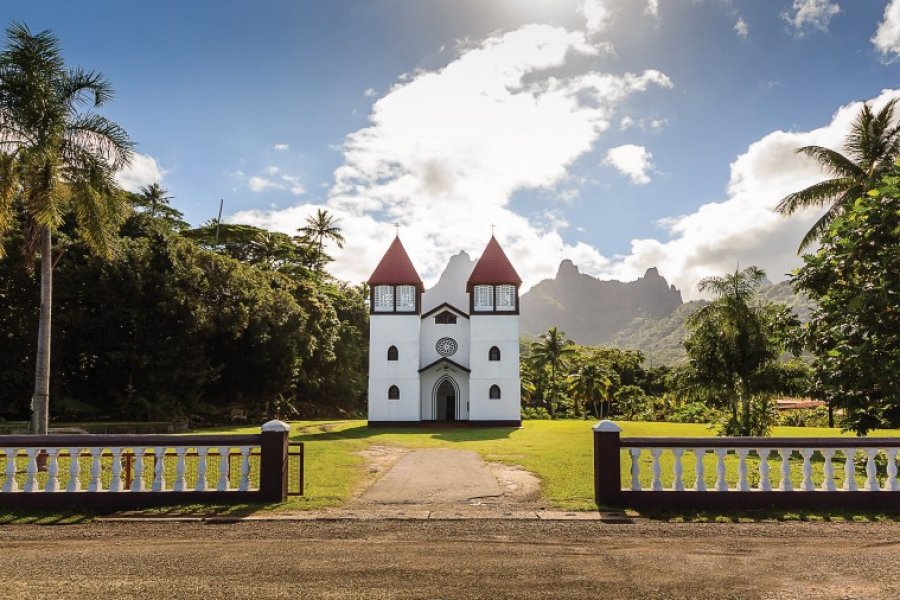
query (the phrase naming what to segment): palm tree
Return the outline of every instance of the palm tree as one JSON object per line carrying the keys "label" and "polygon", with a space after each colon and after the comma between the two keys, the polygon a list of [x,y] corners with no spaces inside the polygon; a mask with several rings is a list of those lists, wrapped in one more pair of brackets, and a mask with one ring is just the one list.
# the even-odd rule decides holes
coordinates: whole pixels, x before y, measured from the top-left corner
{"label": "palm tree", "polygon": [[0,56],[0,219],[0,236],[14,225],[17,209],[23,214],[26,255],[30,265],[40,244],[41,298],[34,396],[32,400],[34,433],[46,433],[48,422],[53,258],[53,235],[68,214],[74,216],[80,236],[89,247],[103,255],[111,254],[115,230],[124,208],[123,198],[114,181],[115,172],[129,163],[133,146],[126,133],[119,125],[89,110],[104,105],[112,96],[112,89],[100,73],[66,67],[56,38],[48,30],[33,35],[25,25],[15,24],[7,29],[7,44]]}
{"label": "palm tree", "polygon": [[775,209],[780,214],[789,215],[802,208],[828,206],[827,210],[803,238],[797,253],[801,252],[819,238],[828,226],[848,205],[871,189],[884,172],[893,166],[893,162],[900,154],[900,126],[894,124],[894,111],[897,99],[888,102],[876,115],[868,105],[864,104],[852,125],[844,145],[846,156],[837,151],[819,146],[807,146],[799,148],[797,152],[812,158],[832,177],[783,198]]}
{"label": "palm tree", "polygon": [[750,435],[751,400],[754,378],[763,364],[777,356],[766,331],[766,307],[754,302],[758,287],[766,277],[764,271],[754,266],[724,276],[703,278],[699,283],[699,291],[713,294],[713,301],[697,310],[687,319],[687,326],[692,333],[685,344],[694,363],[693,350],[706,349],[696,371],[703,373],[702,378],[709,387],[716,387],[730,399],[733,422],[738,423],[737,414],[738,402],[742,411],[739,427],[742,435]]}
{"label": "palm tree", "polygon": [[559,391],[558,374],[560,370],[567,368],[567,360],[575,351],[574,343],[566,338],[564,332],[559,332],[557,328],[553,327],[540,337],[538,341],[534,342],[531,349],[531,357],[538,368],[549,367],[550,371],[550,386],[548,401],[551,417],[555,417],[555,410]]}
{"label": "palm tree", "polygon": [[595,418],[604,418],[604,411],[598,407],[598,398],[601,406],[607,406],[606,415],[609,415],[608,406],[609,392],[613,384],[612,372],[607,366],[588,363],[575,373],[571,374],[572,384],[570,389],[574,396],[582,401],[582,417],[587,419],[587,407],[589,402],[592,406]]}
{"label": "palm tree", "polygon": [[306,224],[298,230],[304,238],[317,244],[317,257],[319,258],[317,267],[320,271],[324,262],[322,258],[324,255],[324,243],[326,239],[334,242],[339,248],[343,248],[343,244],[345,240],[338,225],[340,219],[337,219],[326,210],[322,209],[317,209],[316,214],[308,216],[306,220]]}

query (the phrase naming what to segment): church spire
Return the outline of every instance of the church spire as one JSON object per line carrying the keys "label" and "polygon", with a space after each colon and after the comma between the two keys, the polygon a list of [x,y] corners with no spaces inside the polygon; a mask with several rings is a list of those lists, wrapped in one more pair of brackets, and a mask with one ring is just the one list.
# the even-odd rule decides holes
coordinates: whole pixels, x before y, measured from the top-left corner
{"label": "church spire", "polygon": [[490,285],[501,285],[505,284],[517,286],[521,285],[522,281],[503,250],[494,236],[492,236],[480,258],[476,264],[467,282],[467,291],[471,292],[474,286],[483,284]]}
{"label": "church spire", "polygon": [[393,241],[368,280],[369,286],[380,285],[415,285],[421,292],[425,287],[401,241],[398,234]]}

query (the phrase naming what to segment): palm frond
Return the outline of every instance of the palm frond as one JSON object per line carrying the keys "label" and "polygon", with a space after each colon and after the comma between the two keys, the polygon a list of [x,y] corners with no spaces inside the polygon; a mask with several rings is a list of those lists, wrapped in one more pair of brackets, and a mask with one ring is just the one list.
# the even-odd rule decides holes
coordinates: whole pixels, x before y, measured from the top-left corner
{"label": "palm frond", "polygon": [[93,97],[93,106],[98,107],[111,100],[114,94],[111,84],[107,81],[101,73],[94,71],[86,71],[79,67],[70,71],[59,91],[62,101],[73,107],[87,102],[89,97]]}
{"label": "palm frond", "polygon": [[857,179],[846,177],[828,180],[814,184],[798,192],[792,193],[781,200],[774,210],[783,215],[789,215],[801,209],[826,205],[845,193],[850,189],[855,189],[859,187]]}
{"label": "palm frond", "polygon": [[68,127],[63,146],[64,154],[69,155],[74,148],[79,148],[105,160],[115,172],[130,163],[133,149],[133,144],[124,129],[114,122],[100,115],[90,113],[76,117]]}
{"label": "palm frond", "polygon": [[815,160],[824,170],[830,174],[840,178],[847,177],[855,178],[865,175],[865,171],[859,166],[851,160],[840,153],[831,149],[819,146],[804,146],[796,150],[796,153],[805,155]]}
{"label": "palm frond", "polygon": [[822,235],[837,215],[836,207],[833,207],[820,217],[816,222],[804,236],[797,251],[798,255],[802,253],[808,248],[821,238]]}

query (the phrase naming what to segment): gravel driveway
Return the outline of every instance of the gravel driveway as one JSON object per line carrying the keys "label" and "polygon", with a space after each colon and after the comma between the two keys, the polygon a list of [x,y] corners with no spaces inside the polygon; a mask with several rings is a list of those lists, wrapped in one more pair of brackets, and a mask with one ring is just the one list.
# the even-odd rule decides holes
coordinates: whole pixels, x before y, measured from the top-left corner
{"label": "gravel driveway", "polygon": [[98,523],[62,526],[0,526],[0,598],[523,598],[756,599],[824,598],[895,599],[900,597],[900,582],[896,575],[900,535],[899,523],[834,524],[824,523],[684,524],[646,522],[618,526],[599,522],[494,520],[420,521],[365,521],[249,522],[230,524],[178,523]]}

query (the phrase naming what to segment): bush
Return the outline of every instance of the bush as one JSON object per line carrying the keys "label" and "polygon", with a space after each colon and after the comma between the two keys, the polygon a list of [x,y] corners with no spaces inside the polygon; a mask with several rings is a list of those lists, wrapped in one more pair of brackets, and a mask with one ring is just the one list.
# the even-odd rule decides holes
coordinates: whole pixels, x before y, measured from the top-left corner
{"label": "bush", "polygon": [[801,409],[789,410],[782,412],[779,416],[778,423],[785,426],[806,427],[828,427],[828,412],[826,407],[818,407],[813,409]]}
{"label": "bush", "polygon": [[550,420],[550,413],[543,407],[523,407],[521,413],[521,418],[524,420]]}

